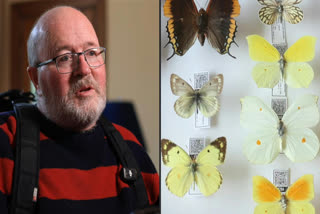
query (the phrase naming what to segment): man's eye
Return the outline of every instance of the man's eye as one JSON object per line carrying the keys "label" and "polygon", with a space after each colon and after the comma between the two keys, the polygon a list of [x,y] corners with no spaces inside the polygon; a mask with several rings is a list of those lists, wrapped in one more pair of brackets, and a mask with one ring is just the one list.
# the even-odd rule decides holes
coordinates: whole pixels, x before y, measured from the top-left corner
{"label": "man's eye", "polygon": [[96,56],[97,55],[95,51],[92,50],[88,52],[87,55],[90,56]]}
{"label": "man's eye", "polygon": [[65,56],[61,56],[58,61],[61,62],[67,62],[71,60],[71,57],[68,55],[63,55]]}

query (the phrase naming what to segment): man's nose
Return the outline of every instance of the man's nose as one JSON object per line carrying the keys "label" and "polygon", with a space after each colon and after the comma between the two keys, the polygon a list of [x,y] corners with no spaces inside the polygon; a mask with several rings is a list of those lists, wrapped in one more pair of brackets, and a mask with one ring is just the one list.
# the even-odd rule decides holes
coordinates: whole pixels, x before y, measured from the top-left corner
{"label": "man's nose", "polygon": [[87,75],[91,73],[91,69],[86,60],[84,55],[83,54],[79,54],[78,57],[77,63],[75,63],[75,65],[74,72],[72,72],[76,75],[80,75],[83,76]]}

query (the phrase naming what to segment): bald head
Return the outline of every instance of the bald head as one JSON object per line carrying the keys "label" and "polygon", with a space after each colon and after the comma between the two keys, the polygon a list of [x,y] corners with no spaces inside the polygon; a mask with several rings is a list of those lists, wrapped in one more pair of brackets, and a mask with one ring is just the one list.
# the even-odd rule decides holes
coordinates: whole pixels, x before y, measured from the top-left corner
{"label": "bald head", "polygon": [[97,36],[91,23],[85,15],[80,11],[74,8],[67,6],[60,6],[49,10],[42,15],[38,20],[31,31],[28,41],[27,46],[28,58],[29,66],[34,67],[42,61],[54,56],[55,52],[62,47],[57,47],[57,37],[63,38],[63,34],[75,34],[90,33],[90,35],[94,35],[98,44]]}

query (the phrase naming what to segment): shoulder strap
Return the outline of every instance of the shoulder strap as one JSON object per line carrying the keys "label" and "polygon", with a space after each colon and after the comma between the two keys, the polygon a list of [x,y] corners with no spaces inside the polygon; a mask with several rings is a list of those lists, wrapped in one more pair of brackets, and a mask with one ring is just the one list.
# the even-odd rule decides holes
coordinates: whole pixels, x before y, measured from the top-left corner
{"label": "shoulder strap", "polygon": [[115,151],[118,158],[119,158],[120,162],[123,166],[121,173],[121,177],[123,181],[127,183],[134,191],[136,196],[136,200],[137,208],[141,208],[145,207],[149,205],[148,197],[141,172],[133,153],[127,144],[123,139],[121,135],[112,124],[112,123],[102,116],[101,116],[99,120],[103,127],[106,135]]}
{"label": "shoulder strap", "polygon": [[35,203],[37,199],[38,181],[39,178],[40,158],[39,134],[38,115],[37,109],[34,105],[25,103],[20,103],[18,104],[14,104],[14,109],[16,116],[17,123],[16,138],[15,167],[14,167],[12,195],[10,210],[10,214],[31,214],[35,212]]}

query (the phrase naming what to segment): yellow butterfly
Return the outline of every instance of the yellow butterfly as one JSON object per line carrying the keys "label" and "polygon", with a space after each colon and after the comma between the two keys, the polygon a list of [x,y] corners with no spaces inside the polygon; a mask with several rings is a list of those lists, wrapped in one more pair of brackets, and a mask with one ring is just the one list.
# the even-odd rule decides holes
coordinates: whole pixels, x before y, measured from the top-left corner
{"label": "yellow butterfly", "polygon": [[247,37],[249,49],[249,54],[252,60],[260,62],[253,68],[252,76],[259,88],[273,88],[279,81],[281,77],[281,67],[283,66],[284,70],[283,77],[288,86],[295,88],[307,88],[313,79],[314,75],[312,67],[305,62],[311,61],[314,57],[315,53],[315,46],[316,38],[311,36],[305,36],[301,38],[286,51],[282,57],[278,50],[269,43],[262,37],[258,35],[251,35]]}
{"label": "yellow butterfly", "polygon": [[219,103],[216,97],[221,93],[223,86],[223,76],[224,75],[220,74],[214,77],[199,89],[194,90],[188,83],[177,75],[172,73],[170,80],[172,93],[180,97],[175,103],[174,107],[175,111],[179,116],[184,118],[188,118],[194,113],[196,109],[199,109],[202,114],[206,117],[214,116],[219,109]]}
{"label": "yellow butterfly", "polygon": [[259,10],[259,17],[263,23],[270,25],[274,23],[278,18],[280,15],[281,19],[283,17],[288,22],[292,24],[296,24],[300,22],[303,18],[303,11],[298,7],[294,6],[294,5],[299,3],[303,0],[282,0],[282,3],[278,2],[276,1],[278,0],[259,0],[257,1],[261,4],[265,6]]}
{"label": "yellow butterfly", "polygon": [[226,151],[226,137],[221,137],[213,141],[200,152],[196,158],[191,158],[183,149],[172,142],[166,139],[162,139],[161,144],[162,160],[165,165],[172,168],[168,174],[166,180],[166,184],[169,190],[174,194],[180,197],[184,196],[194,182],[196,183],[200,190],[203,195],[208,196],[214,193],[219,189],[222,182],[222,177],[220,173],[216,167],[224,162]]}
{"label": "yellow butterfly", "polygon": [[[291,185],[283,196],[277,187],[276,187],[269,181],[265,178],[261,176],[253,176],[253,197],[254,201],[258,203],[254,211],[254,214],[314,214],[315,210],[313,206],[310,202],[314,197],[314,193],[313,176],[309,174],[301,177],[295,183]],[[281,202],[285,202],[283,207]]]}

